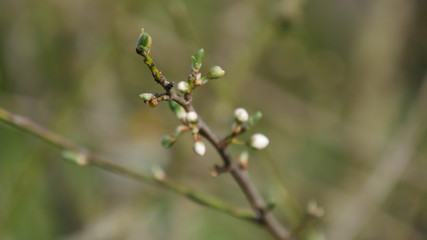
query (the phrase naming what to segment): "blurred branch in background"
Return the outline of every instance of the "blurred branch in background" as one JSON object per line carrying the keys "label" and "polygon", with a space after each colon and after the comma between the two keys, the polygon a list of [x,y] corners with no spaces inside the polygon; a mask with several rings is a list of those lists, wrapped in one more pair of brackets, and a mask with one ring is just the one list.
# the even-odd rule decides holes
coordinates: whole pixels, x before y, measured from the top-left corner
{"label": "blurred branch in background", "polygon": [[154,174],[150,175],[136,172],[131,169],[125,168],[115,164],[81,147],[74,144],[58,135],[43,128],[29,120],[21,116],[15,115],[5,110],[0,108],[0,121],[16,129],[27,132],[48,143],[64,151],[63,153],[63,157],[78,165],[85,166],[95,166],[114,173],[164,188],[170,190],[183,196],[196,203],[244,220],[256,223],[257,221],[254,215],[250,211],[237,209],[238,208],[231,207],[215,199],[194,191],[185,186],[166,180],[166,176]]}
{"label": "blurred branch in background", "polygon": [[329,230],[331,239],[349,240],[354,239],[364,226],[368,224],[371,217],[376,214],[377,210],[389,195],[393,189],[415,153],[427,129],[427,113],[425,104],[427,103],[427,73],[417,97],[403,123],[401,123],[400,128],[390,140],[383,155],[364,183],[360,185],[360,189],[345,200],[343,206],[337,209],[339,212],[332,216],[333,224]]}

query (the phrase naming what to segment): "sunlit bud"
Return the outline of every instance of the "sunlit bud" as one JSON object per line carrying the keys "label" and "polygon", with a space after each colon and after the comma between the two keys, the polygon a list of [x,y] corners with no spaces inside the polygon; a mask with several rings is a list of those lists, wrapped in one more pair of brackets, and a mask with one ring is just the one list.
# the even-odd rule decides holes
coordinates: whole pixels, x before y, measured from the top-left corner
{"label": "sunlit bud", "polygon": [[215,66],[211,68],[209,73],[208,74],[207,78],[212,79],[216,79],[221,77],[224,76],[225,72],[220,66]]}
{"label": "sunlit bud", "polygon": [[154,176],[157,180],[164,181],[166,178],[166,174],[162,168],[158,166],[153,166],[152,165],[151,170]]}
{"label": "sunlit bud", "polygon": [[252,135],[252,136],[250,140],[250,143],[249,143],[252,148],[259,150],[263,149],[267,147],[269,143],[269,140],[265,135],[259,133]]}
{"label": "sunlit bud", "polygon": [[236,121],[240,123],[243,123],[248,121],[249,119],[249,115],[247,111],[243,108],[237,108],[234,113]]}
{"label": "sunlit bud", "polygon": [[204,54],[204,49],[199,49],[193,57],[192,55],[192,67],[193,71],[198,72],[200,69],[202,65],[202,61]]}
{"label": "sunlit bud", "polygon": [[139,95],[141,99],[143,99],[145,101],[149,101],[155,96],[151,93],[144,93]]}
{"label": "sunlit bud", "polygon": [[141,33],[138,39],[137,45],[136,47],[137,51],[146,51],[150,50],[152,44],[152,40],[151,36],[144,32],[144,29],[141,29]]}
{"label": "sunlit bud", "polygon": [[202,156],[204,155],[206,151],[206,147],[204,143],[201,141],[196,141],[195,143],[194,141],[193,148],[194,152],[198,155]]}
{"label": "sunlit bud", "polygon": [[249,153],[246,151],[245,151],[241,153],[238,159],[238,162],[241,168],[246,169],[248,167],[249,161]]}
{"label": "sunlit bud", "polygon": [[192,111],[190,112],[188,112],[186,116],[186,120],[190,123],[196,123],[198,120],[198,116],[196,112]]}
{"label": "sunlit bud", "polygon": [[190,87],[188,83],[189,82],[182,81],[178,83],[177,87],[180,92],[186,93],[190,92]]}
{"label": "sunlit bud", "polygon": [[165,148],[169,148],[173,146],[177,139],[175,137],[168,135],[166,135],[161,138],[161,143]]}

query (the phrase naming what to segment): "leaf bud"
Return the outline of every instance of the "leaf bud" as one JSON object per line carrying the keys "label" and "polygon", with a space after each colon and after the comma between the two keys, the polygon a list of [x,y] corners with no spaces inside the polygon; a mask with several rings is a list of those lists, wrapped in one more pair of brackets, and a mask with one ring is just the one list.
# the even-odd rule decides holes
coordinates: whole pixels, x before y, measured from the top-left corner
{"label": "leaf bud", "polygon": [[141,29],[141,33],[138,39],[136,49],[141,52],[144,51],[149,51],[151,47],[152,43],[152,39],[150,35],[148,33],[144,32],[144,29]]}
{"label": "leaf bud", "polygon": [[215,66],[211,68],[207,76],[208,79],[216,79],[221,77],[224,76],[225,72],[220,66]]}

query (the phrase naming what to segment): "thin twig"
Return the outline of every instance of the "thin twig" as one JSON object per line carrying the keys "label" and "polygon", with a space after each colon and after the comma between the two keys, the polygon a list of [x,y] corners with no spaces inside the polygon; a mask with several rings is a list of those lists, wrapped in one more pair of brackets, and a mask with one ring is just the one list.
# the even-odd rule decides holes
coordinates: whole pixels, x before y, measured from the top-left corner
{"label": "thin twig", "polygon": [[[199,117],[198,124],[199,133],[208,140],[215,148],[223,161],[223,166],[215,166],[217,174],[228,172],[232,175],[233,179],[235,180],[247,199],[256,215],[258,223],[266,227],[276,239],[283,240],[292,239],[289,230],[278,221],[267,209],[266,203],[250,179],[246,170],[247,169],[240,168],[227,150],[228,144],[224,144],[224,142],[216,136],[206,123]],[[191,96],[181,97],[175,92],[173,88],[169,88],[166,82],[159,79],[159,72],[150,55],[150,51],[139,51],[137,47],[137,53],[144,58],[144,62],[151,71],[155,81],[163,87],[169,95],[170,99],[181,105],[187,112],[191,111],[195,111],[194,107],[191,105],[191,101],[187,101],[186,99],[191,99]]]}
{"label": "thin twig", "polygon": [[98,155],[93,153],[86,149],[73,143],[62,137],[44,128],[28,119],[21,116],[10,113],[4,109],[0,108],[0,121],[11,127],[28,133],[59,149],[74,153],[77,157],[81,157],[83,161],[76,159],[72,160],[77,164],[95,166],[111,172],[160,187],[172,191],[181,195],[196,203],[243,220],[244,220],[254,223],[258,223],[256,216],[248,210],[245,210],[232,207],[218,200],[195,191],[183,185],[164,179],[159,179],[154,176],[148,174],[140,173],[116,164]]}

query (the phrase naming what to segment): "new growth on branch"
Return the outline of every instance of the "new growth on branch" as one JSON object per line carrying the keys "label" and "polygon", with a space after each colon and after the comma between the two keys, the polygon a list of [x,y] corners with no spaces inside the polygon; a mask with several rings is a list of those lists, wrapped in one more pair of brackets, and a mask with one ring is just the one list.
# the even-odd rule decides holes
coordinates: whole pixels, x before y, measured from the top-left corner
{"label": "new growth on branch", "polygon": [[[251,149],[258,150],[266,148],[269,143],[269,139],[264,135],[260,133],[253,134],[249,139],[239,139],[241,135],[256,125],[263,116],[259,111],[251,115],[243,108],[237,108],[234,112],[234,120],[231,132],[222,139],[216,136],[199,115],[192,105],[192,95],[195,90],[213,80],[221,78],[225,75],[225,71],[219,66],[215,66],[209,69],[206,74],[202,74],[201,70],[204,53],[203,49],[198,50],[191,58],[191,70],[186,80],[180,82],[176,85],[168,80],[159,70],[151,57],[152,41],[151,36],[142,29],[136,45],[136,52],[143,57],[145,63],[150,70],[155,81],[165,90],[161,93],[155,92],[141,93],[140,98],[151,107],[156,107],[161,101],[166,101],[172,111],[181,123],[176,129],[174,133],[162,137],[161,142],[164,147],[171,148],[181,135],[186,132],[192,133],[193,139],[193,151],[198,155],[203,156],[206,152],[206,146],[202,139],[205,139],[212,144],[220,156],[223,162],[221,166],[215,165],[211,173],[212,176],[217,176],[223,173],[230,173],[233,178],[240,188],[251,206],[256,218],[256,222],[270,231],[270,233],[277,239],[284,240],[293,239],[293,234],[272,215],[271,209],[259,192],[250,179],[247,171],[249,155],[247,151],[243,151],[236,159],[232,157],[227,148],[230,144],[238,144],[245,145]],[[161,176],[163,179],[165,176],[162,171]],[[156,171],[159,176],[159,169]]]}
{"label": "new growth on branch", "polygon": [[[171,110],[173,111],[182,124],[178,126],[173,134],[165,135],[161,140],[162,145],[166,148],[171,148],[181,135],[185,132],[191,132],[193,139],[193,149],[196,154],[202,156],[206,153],[206,147],[199,133],[200,127],[198,113],[188,106],[192,103],[192,94],[197,87],[202,86],[212,80],[221,78],[225,75],[225,71],[219,66],[214,66],[204,75],[200,72],[204,55],[204,49],[199,49],[191,58],[191,71],[186,81],[180,81],[177,85],[178,94],[173,91],[174,83],[168,81],[164,75],[159,71],[151,57],[152,37],[143,30],[137,42],[136,52],[144,57],[146,63],[152,72],[155,81],[161,85],[166,91],[165,93],[141,93],[139,97],[152,107],[156,107],[160,101],[167,101]],[[260,133],[254,134],[249,140],[241,141],[236,138],[255,125],[261,119],[262,113],[258,112],[250,116],[244,108],[237,108],[234,113],[234,121],[232,133],[223,140],[223,147],[231,143],[238,144],[244,144],[253,149],[258,150],[264,149],[269,143],[269,139],[264,135]],[[247,163],[242,165],[247,167]],[[180,98],[179,102],[176,98]]]}

